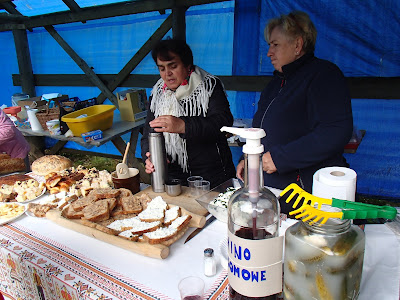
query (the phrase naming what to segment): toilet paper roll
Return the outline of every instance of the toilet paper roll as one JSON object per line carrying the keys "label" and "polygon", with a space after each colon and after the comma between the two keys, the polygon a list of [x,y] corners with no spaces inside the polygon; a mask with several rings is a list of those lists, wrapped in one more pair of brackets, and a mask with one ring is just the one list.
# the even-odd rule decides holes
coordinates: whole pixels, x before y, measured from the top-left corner
{"label": "toilet paper roll", "polygon": [[38,119],[36,115],[37,110],[35,109],[30,109],[27,111],[28,117],[28,119],[30,123],[32,131],[43,131],[43,128]]}
{"label": "toilet paper roll", "polygon": [[356,183],[357,175],[355,171],[349,168],[341,167],[329,167],[318,170],[314,175],[313,178],[313,183],[312,194],[319,197],[330,199],[335,198],[344,200],[355,201],[356,187]]}

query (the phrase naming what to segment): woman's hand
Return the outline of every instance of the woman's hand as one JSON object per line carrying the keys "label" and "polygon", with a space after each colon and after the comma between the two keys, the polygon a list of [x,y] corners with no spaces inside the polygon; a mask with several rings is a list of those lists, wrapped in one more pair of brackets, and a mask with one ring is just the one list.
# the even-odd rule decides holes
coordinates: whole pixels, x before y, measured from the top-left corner
{"label": "woman's hand", "polygon": [[241,180],[244,181],[244,160],[241,160],[237,166],[236,169],[236,177]]}
{"label": "woman's hand", "polygon": [[155,119],[150,122],[149,123],[150,127],[154,128],[155,131],[158,132],[181,133],[185,133],[185,122],[181,119],[180,118],[169,115],[162,115]]}
{"label": "woman's hand", "polygon": [[262,157],[262,162],[263,172],[264,170],[267,174],[271,174],[277,171],[277,169],[272,159],[270,152],[266,152]]}
{"label": "woman's hand", "polygon": [[[150,159],[151,154],[149,153],[151,152],[147,152],[146,155],[148,158],[147,160],[146,158],[145,165],[145,172],[149,174],[153,173],[155,170],[155,168],[153,164]],[[171,163],[170,162],[168,158],[167,159],[167,164]]]}
{"label": "woman's hand", "polygon": [[146,155],[148,158],[147,160],[146,158],[145,165],[145,172],[148,174],[150,174],[155,171],[154,165],[153,164],[150,159],[150,152],[147,152]]}

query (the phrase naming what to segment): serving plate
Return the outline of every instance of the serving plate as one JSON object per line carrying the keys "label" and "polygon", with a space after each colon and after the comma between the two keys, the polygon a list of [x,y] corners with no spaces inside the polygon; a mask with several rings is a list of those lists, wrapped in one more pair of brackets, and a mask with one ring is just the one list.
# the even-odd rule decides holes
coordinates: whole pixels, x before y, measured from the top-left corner
{"label": "serving plate", "polygon": [[8,205],[12,205],[16,207],[22,207],[23,209],[16,215],[9,217],[5,217],[1,216],[0,219],[0,225],[3,225],[7,223],[11,222],[15,220],[25,213],[27,208],[26,206],[18,203],[13,202],[11,203],[1,203],[0,205],[0,209],[4,208],[2,207]]}
{"label": "serving plate", "polygon": [[47,188],[46,190],[46,187],[44,187],[43,190],[40,195],[39,195],[35,198],[19,202],[16,203],[20,203],[23,204],[27,203],[37,200],[43,196],[46,192]]}
{"label": "serving plate", "polygon": [[[229,198],[233,193],[233,190],[239,189],[243,184],[241,181],[235,178],[232,178],[221,184],[199,198],[195,200],[200,204],[206,209],[207,209],[209,213],[216,217],[221,222],[227,223],[228,214],[227,209]],[[218,200],[222,196],[223,200]],[[227,192],[227,189],[232,190]]]}

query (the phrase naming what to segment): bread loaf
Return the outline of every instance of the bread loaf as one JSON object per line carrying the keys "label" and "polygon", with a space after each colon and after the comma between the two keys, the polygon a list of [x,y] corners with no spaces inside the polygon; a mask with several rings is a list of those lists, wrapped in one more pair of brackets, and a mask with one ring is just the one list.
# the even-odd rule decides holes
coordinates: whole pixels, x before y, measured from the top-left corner
{"label": "bread loaf", "polygon": [[38,175],[42,175],[44,176],[51,172],[58,172],[66,169],[72,167],[72,161],[69,159],[63,156],[57,155],[46,155],[42,157],[35,160],[32,164],[32,172]]}
{"label": "bread loaf", "polygon": [[7,154],[1,154],[0,163],[0,174],[4,174],[11,173],[19,171],[25,171],[26,169],[25,162],[23,158],[12,158]]}

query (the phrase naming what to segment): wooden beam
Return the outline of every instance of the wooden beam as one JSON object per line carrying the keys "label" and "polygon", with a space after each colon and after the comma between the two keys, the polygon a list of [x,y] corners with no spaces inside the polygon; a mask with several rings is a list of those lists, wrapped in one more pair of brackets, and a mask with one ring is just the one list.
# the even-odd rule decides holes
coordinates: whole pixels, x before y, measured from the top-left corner
{"label": "wooden beam", "polygon": [[4,2],[0,3],[0,8],[1,8],[5,9],[8,13],[13,14],[18,14],[22,15],[16,10],[15,6],[16,7],[11,1],[2,1]]}
{"label": "wooden beam", "polygon": [[13,30],[12,32],[13,34],[16,52],[19,70],[21,78],[21,86],[23,92],[30,95],[31,98],[36,96],[34,80],[30,54],[28,41],[27,34],[26,30]]}
{"label": "wooden beam", "polygon": [[62,0],[67,7],[72,11],[77,12],[81,10],[81,7],[73,0]]}
{"label": "wooden beam", "polygon": [[[352,98],[359,99],[400,99],[400,77],[347,77]],[[261,92],[272,78],[271,76],[218,76],[224,84],[226,90],[239,91],[250,91]],[[89,81],[85,75],[76,74],[36,74],[34,77],[37,86],[93,86],[93,84]],[[158,74],[151,75],[135,74],[130,74],[120,86],[125,87],[152,88],[155,83],[159,78]],[[117,75],[113,74],[99,74],[98,76],[105,82],[110,82]],[[21,86],[21,79],[19,74],[12,74],[14,86]]]}
{"label": "wooden beam", "polygon": [[[110,91],[114,91],[129,75],[136,67],[146,56],[151,50],[158,41],[163,38],[165,34],[169,31],[172,25],[172,14],[166,18],[166,19],[161,25],[145,43],[130,60],[112,81],[109,81],[107,86]],[[105,96],[102,92],[97,98],[97,103],[103,103],[105,99]]]}
{"label": "wooden beam", "polygon": [[106,86],[87,63],[81,58],[79,56],[68,44],[56,31],[53,26],[45,26],[45,28],[49,33],[58,43],[75,62],[85,73],[92,83],[93,85],[98,87],[107,97],[111,102],[117,106],[117,101],[116,97]]}
{"label": "wooden beam", "polygon": [[3,22],[5,21],[10,22],[23,21],[29,19],[29,17],[24,16],[20,14],[8,13],[0,13],[0,21]]}
{"label": "wooden beam", "polygon": [[[81,86],[85,87],[90,86],[90,87],[94,86],[94,85],[85,74],[35,74],[34,77],[36,86]],[[131,74],[118,86],[123,87],[152,87],[155,83],[160,77],[159,75],[153,75],[147,74],[143,75],[137,74]],[[118,74],[97,74],[101,81],[105,83],[111,82]],[[19,74],[13,74],[12,77],[14,86],[21,86],[21,78]]]}
{"label": "wooden beam", "polygon": [[182,7],[174,7],[172,10],[173,21],[172,24],[173,37],[174,39],[178,39],[186,41],[186,23],[185,14],[188,7],[184,7],[180,6]]}
{"label": "wooden beam", "polygon": [[160,11],[178,6],[188,6],[186,7],[211,3],[224,2],[228,0],[162,0],[164,1],[156,0],[146,0],[144,1],[128,1],[117,3],[82,8],[79,12],[66,11],[68,12],[60,12],[35,16],[30,17],[28,21],[24,24],[28,27],[26,28],[43,27],[49,25],[65,24],[70,23],[120,16],[135,14],[154,11]]}
{"label": "wooden beam", "polygon": [[[0,32],[5,31],[15,30],[19,30],[23,29],[23,30],[27,29],[25,25],[23,24],[13,23],[9,23],[7,24],[1,24],[0,27]],[[2,30],[3,29],[5,30]]]}
{"label": "wooden beam", "polygon": [[[77,12],[81,11],[81,7],[73,0],[62,0],[67,7],[72,11]],[[82,21],[82,23],[86,23],[86,21]]]}

